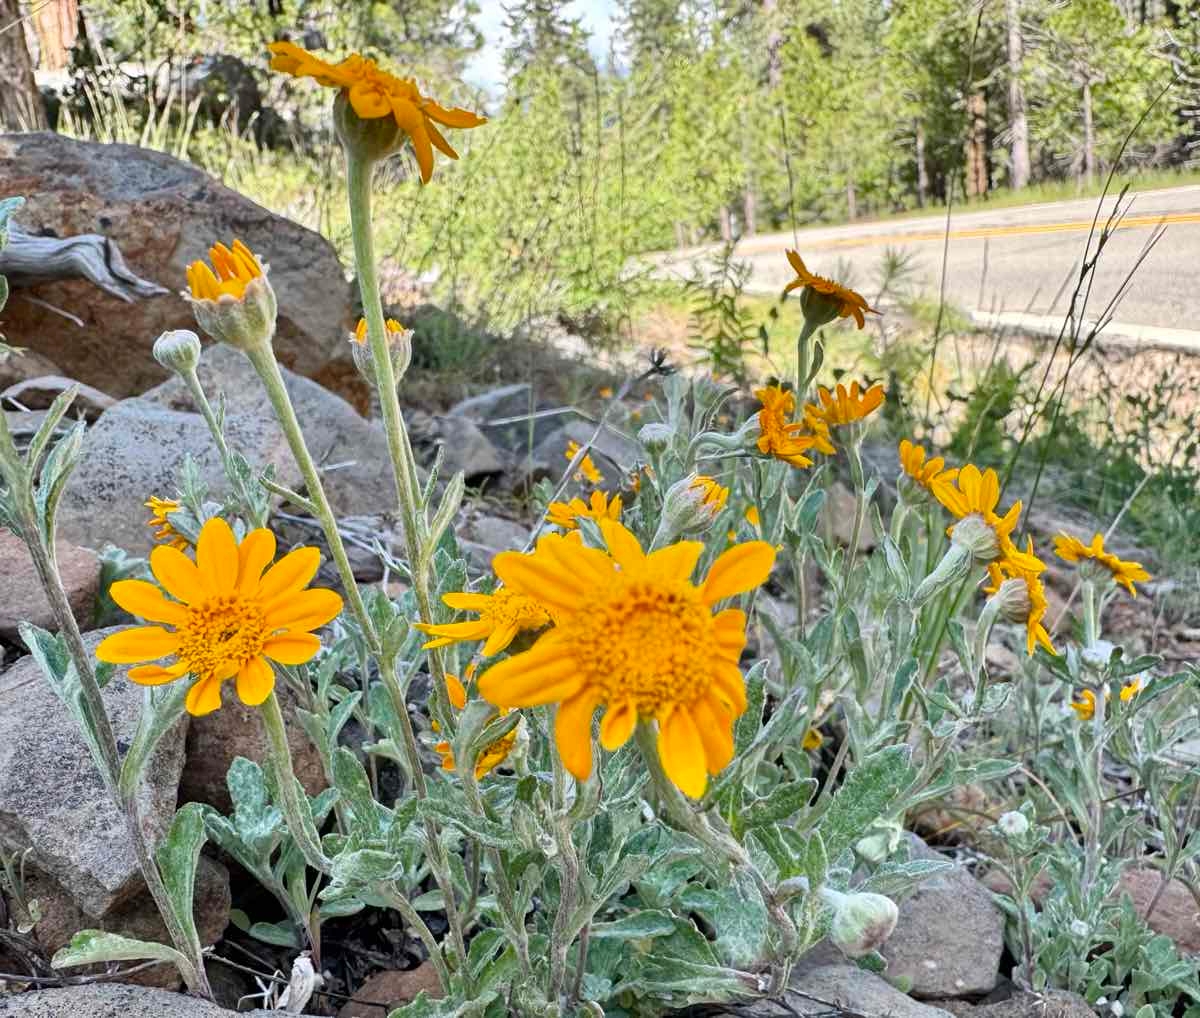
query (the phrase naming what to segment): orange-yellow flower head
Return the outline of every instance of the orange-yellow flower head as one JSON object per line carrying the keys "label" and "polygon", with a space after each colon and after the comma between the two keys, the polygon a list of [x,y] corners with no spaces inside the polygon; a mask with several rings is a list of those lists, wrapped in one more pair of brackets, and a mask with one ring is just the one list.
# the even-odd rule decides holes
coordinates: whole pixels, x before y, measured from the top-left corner
{"label": "orange-yellow flower head", "polygon": [[154,528],[153,536],[156,541],[168,544],[180,550],[184,550],[189,546],[186,538],[177,532],[168,519],[169,514],[179,511],[181,507],[179,501],[151,496],[143,505],[152,512],[152,516],[147,522],[147,526]]}
{"label": "orange-yellow flower head", "polygon": [[[394,319],[388,318],[385,322],[385,338],[394,378],[398,382],[404,377],[411,363],[413,332]],[[361,376],[372,386],[378,386],[378,376],[369,343],[369,328],[365,318],[360,318],[351,337],[351,350],[352,358]]]}
{"label": "orange-yellow flower head", "polygon": [[1026,626],[1028,655],[1033,655],[1036,644],[1040,644],[1051,654],[1057,654],[1042,622],[1048,609],[1045,588],[1039,575],[1046,567],[1034,553],[1032,538],[1028,538],[1026,552],[1016,559],[1006,557],[988,564],[990,585],[984,588],[986,593],[998,599],[1002,615],[1010,621]]}
{"label": "orange-yellow flower head", "polygon": [[[366,345],[368,336],[368,326],[365,318],[360,316],[353,335],[353,341],[360,345]],[[389,338],[402,334],[406,331],[405,327],[395,319],[387,318],[385,324],[386,332]]]}
{"label": "orange-yellow flower head", "polygon": [[[754,391],[754,396],[763,404],[757,415],[759,430],[757,445],[759,451],[798,468],[809,468],[814,461],[806,453],[815,448],[823,452],[823,437],[809,429],[805,422],[796,422],[791,419],[796,409],[795,393],[776,385],[769,385]],[[828,446],[829,452],[833,451],[832,446]]]}
{"label": "orange-yellow flower head", "polygon": [[577,530],[579,518],[620,520],[623,507],[621,495],[615,495],[610,499],[603,491],[593,491],[588,504],[579,498],[573,498],[568,502],[551,502],[547,509],[547,521],[568,530]]}
{"label": "orange-yellow flower head", "polygon": [[478,613],[479,619],[445,624],[416,623],[416,629],[434,638],[423,645],[423,649],[433,649],[459,642],[484,640],[483,655],[489,657],[507,648],[520,632],[541,630],[551,622],[550,615],[536,597],[505,587],[492,594],[462,592],[445,594],[442,599],[450,608]]}
{"label": "orange-yellow flower head", "polygon": [[320,650],[320,640],[312,633],[339,615],[343,599],[333,591],[319,588],[306,589],[318,569],[321,554],[315,547],[294,550],[272,565],[276,549],[275,537],[268,529],[254,529],[239,543],[226,521],[215,517],[204,524],[197,541],[195,561],[173,546],[158,546],[151,553],[150,566],[158,584],[136,579],[118,581],[111,586],[112,599],[127,611],[157,625],[129,628],[105,638],[96,649],[97,659],[119,665],[176,658],[170,665],[142,664],[128,671],[130,680],[141,685],[159,685],[190,675],[193,681],[186,698],[187,710],[194,715],[206,715],[221,706],[221,683],[235,677],[238,697],[249,706],[263,703],[274,689],[274,672],[269,661],[296,665],[308,661]]}
{"label": "orange-yellow flower head", "polygon": [[962,522],[951,527],[952,537],[959,542],[969,531],[971,548],[976,560],[991,562],[1004,557],[1026,571],[1039,572],[1044,567],[1040,560],[1018,550],[1010,539],[1019,519],[1022,503],[1017,500],[1002,517],[996,511],[1000,497],[999,479],[993,468],[982,472],[972,464],[967,464],[960,471],[954,484],[941,486],[934,493],[940,503]]}
{"label": "orange-yellow flower head", "polygon": [[399,129],[410,139],[423,183],[430,181],[433,170],[433,148],[456,160],[458,155],[438,129],[437,124],[458,129],[474,128],[486,122],[486,118],[461,108],[446,108],[422,95],[413,79],[397,77],[383,70],[372,60],[355,53],[336,64],[329,64],[288,41],[269,44],[271,68],[298,77],[311,77],[324,87],[340,89],[357,118],[366,121],[391,118]]}
{"label": "orange-yellow flower head", "polygon": [[[945,469],[945,460],[941,457],[926,458],[926,451],[922,446],[913,443],[906,439],[901,441],[899,447],[899,457],[903,474],[910,479],[912,484],[942,501],[938,491],[945,493],[950,487],[958,476],[958,469]],[[910,493],[914,490],[909,488]]]}
{"label": "orange-yellow flower head", "polygon": [[[1079,700],[1071,702],[1071,706],[1081,721],[1089,721],[1095,716],[1096,702],[1096,696],[1094,690],[1086,689],[1081,691]],[[1119,696],[1120,702],[1129,703],[1142,690],[1142,682],[1139,677],[1121,688]],[[1105,698],[1106,704],[1111,698],[1111,694],[1105,692]]]}
{"label": "orange-yellow flower head", "polygon": [[884,396],[884,388],[879,382],[863,391],[858,382],[853,382],[848,391],[843,384],[838,383],[834,392],[823,386],[817,389],[821,405],[806,404],[806,413],[830,426],[844,426],[866,418],[883,404]]}
{"label": "orange-yellow flower head", "polygon": [[763,541],[740,543],[717,558],[702,583],[689,580],[704,547],[700,542],[679,542],[646,555],[636,538],[620,523],[604,519],[599,523],[609,551],[586,547],[556,534],[541,538],[533,555],[503,552],[494,559],[494,569],[509,589],[540,599],[555,616],[555,625],[532,648],[493,665],[479,680],[480,694],[499,707],[524,707],[556,703],[555,742],[565,766],[577,779],[586,780],[592,769],[591,721],[597,708],[604,708],[599,740],[604,748],[613,751],[627,742],[639,720],[658,722],[658,753],[667,776],[690,797],[702,796],[708,779],[733,759],[733,722],[746,708],[746,691],[738,661],[746,641],[746,615],[736,608],[713,612],[718,602],[763,584],[773,565],[776,550]]}
{"label": "orange-yellow flower head", "polygon": [[1086,566],[1103,574],[1108,573],[1114,582],[1124,587],[1132,596],[1136,596],[1135,582],[1145,582],[1151,578],[1147,570],[1138,562],[1122,560],[1104,549],[1104,536],[1097,532],[1088,546],[1072,535],[1060,534],[1055,538],[1055,554],[1066,561]]}
{"label": "orange-yellow flower head", "polygon": [[190,304],[198,324],[213,338],[244,350],[270,342],[274,334],[277,309],[276,298],[260,262],[240,240],[234,239],[231,248],[217,242],[209,251],[211,266],[200,259],[187,267],[188,289],[183,295]]}
{"label": "orange-yellow flower head", "polygon": [[[475,765],[475,779],[480,780],[506,760],[517,740],[519,723],[508,732],[484,748],[477,758]],[[451,705],[457,710],[465,709],[467,700],[466,689],[458,676],[448,673],[445,676]],[[434,748],[441,758],[441,766],[443,770],[452,771],[456,770],[456,763],[450,742],[445,739],[434,744]],[[469,681],[475,669],[472,663],[464,673]],[[431,722],[434,732],[440,732],[440,726],[436,720]]]}
{"label": "orange-yellow flower head", "polygon": [[[589,454],[586,454],[578,464],[579,468],[575,475],[575,480],[580,481],[584,480],[593,485],[598,485],[604,483],[604,477],[597,467]],[[580,451],[581,447],[578,442],[572,440],[568,444],[564,454],[565,459],[569,462],[573,461]]]}
{"label": "orange-yellow flower head", "polygon": [[787,250],[787,258],[797,277],[785,287],[785,293],[802,287],[802,307],[806,317],[820,325],[836,317],[853,317],[859,330],[865,326],[865,312],[880,314],[859,293],[830,279],[813,274],[808,270],[799,254],[793,250]]}

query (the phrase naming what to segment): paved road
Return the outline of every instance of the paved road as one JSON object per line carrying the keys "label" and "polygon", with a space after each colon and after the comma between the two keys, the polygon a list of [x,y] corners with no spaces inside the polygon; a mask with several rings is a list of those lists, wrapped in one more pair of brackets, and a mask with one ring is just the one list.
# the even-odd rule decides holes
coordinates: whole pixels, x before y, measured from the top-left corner
{"label": "paved road", "polygon": [[[946,292],[948,300],[981,321],[989,319],[1038,331],[1057,330],[1074,284],[1098,200],[1083,199],[992,210],[955,212],[951,218]],[[1120,228],[1108,244],[1097,269],[1088,308],[1089,316],[1098,315],[1118,289],[1160,222],[1167,231],[1141,265],[1108,330],[1111,336],[1200,349],[1200,185],[1131,193],[1132,202]],[[939,290],[946,225],[945,215],[800,230],[795,238],[790,232],[744,239],[735,254],[752,265],[751,291],[776,295],[792,277],[783,249],[796,246],[813,272],[838,276],[849,270],[852,283],[871,299],[877,289],[880,263],[886,250],[903,250],[914,258],[916,286],[935,298]],[[663,255],[662,265],[685,275],[690,259],[710,253],[711,248]],[[1115,197],[1104,200],[1100,223],[1113,207]]]}

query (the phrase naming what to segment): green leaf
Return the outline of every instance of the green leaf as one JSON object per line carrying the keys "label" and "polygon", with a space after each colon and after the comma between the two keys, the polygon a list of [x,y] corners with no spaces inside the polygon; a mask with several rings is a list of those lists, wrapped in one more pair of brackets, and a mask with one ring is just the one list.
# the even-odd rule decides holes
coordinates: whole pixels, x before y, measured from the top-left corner
{"label": "green leaf", "polygon": [[913,783],[915,772],[910,762],[911,748],[901,745],[886,748],[868,757],[852,770],[820,819],[819,826],[829,860],[837,860],[878,818],[902,811],[905,805],[903,794]]}
{"label": "green leaf", "polygon": [[69,945],[56,952],[50,964],[56,969],[85,965],[125,961],[159,960],[172,962],[182,971],[187,969],[188,965],[183,955],[172,947],[161,943],[142,941],[99,930],[85,930],[75,934]]}
{"label": "green leaf", "polygon": [[299,931],[293,923],[285,920],[277,923],[271,923],[259,922],[252,924],[248,930],[249,935],[262,942],[276,946],[292,949],[300,949],[303,945],[303,939]]}
{"label": "green leaf", "polygon": [[597,923],[592,926],[590,935],[592,939],[616,938],[621,939],[645,939],[668,936],[675,932],[676,921],[667,911],[646,909],[610,922]]}
{"label": "green leaf", "polygon": [[858,890],[876,893],[889,897],[897,897],[905,894],[924,881],[940,873],[954,868],[954,864],[948,861],[928,859],[919,859],[896,863],[884,863],[866,879]]}
{"label": "green leaf", "polygon": [[175,682],[165,688],[145,687],[142,710],[136,732],[121,766],[119,788],[124,799],[133,795],[149,760],[162,738],[183,716],[188,688],[187,683]]}
{"label": "green leaf", "polygon": [[746,829],[784,821],[795,815],[807,806],[817,791],[818,783],[814,778],[805,780],[784,782],[774,787],[769,794],[747,805],[743,818],[743,824]]}
{"label": "green leaf", "polygon": [[41,467],[43,458],[60,424],[67,413],[78,392],[78,386],[73,386],[68,389],[60,392],[49,407],[30,444],[26,459],[27,465],[31,475],[37,474]]}
{"label": "green leaf", "polygon": [[468,837],[477,840],[488,847],[511,850],[518,848],[516,834],[507,826],[479,815],[469,808],[460,793],[456,794],[447,782],[431,783],[428,797],[419,803],[420,812],[440,823],[454,827]]}
{"label": "green leaf", "polygon": [[46,541],[50,545],[54,540],[57,508],[70,476],[79,458],[86,426],[80,420],[60,439],[46,458],[41,474],[35,498],[38,510],[39,523]]}
{"label": "green leaf", "polygon": [[200,956],[201,946],[195,923],[194,906],[195,879],[201,850],[207,838],[205,823],[205,806],[199,803],[188,803],[178,810],[165,837],[155,850],[155,859],[167,892],[168,898],[177,920],[194,946],[194,956]]}
{"label": "green leaf", "polygon": [[389,812],[374,799],[368,775],[355,754],[345,747],[337,747],[332,756],[334,785],[341,794],[343,802],[348,805],[353,815],[356,832],[368,840],[382,837],[384,830],[384,818]]}

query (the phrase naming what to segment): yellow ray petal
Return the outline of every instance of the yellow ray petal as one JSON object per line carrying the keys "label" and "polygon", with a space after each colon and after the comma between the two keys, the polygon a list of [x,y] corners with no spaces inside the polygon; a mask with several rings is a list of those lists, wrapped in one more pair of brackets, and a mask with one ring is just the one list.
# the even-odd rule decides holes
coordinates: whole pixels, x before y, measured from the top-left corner
{"label": "yellow ray petal", "polygon": [[161,685],[178,679],[189,670],[186,664],[181,663],[165,667],[156,664],[140,665],[129,670],[127,675],[131,682],[141,685]]}
{"label": "yellow ray petal", "polygon": [[615,751],[625,744],[632,735],[638,720],[636,709],[632,700],[627,699],[617,704],[609,705],[601,721],[600,730],[601,745],[608,751]]}
{"label": "yellow ray petal", "polygon": [[187,619],[188,611],[183,605],[167,600],[158,586],[143,580],[130,579],[117,581],[110,586],[110,596],[122,608],[129,613],[152,622],[161,622],[177,626]]}
{"label": "yellow ray petal", "polygon": [[272,637],[264,642],[262,653],[273,660],[283,664],[302,664],[311,659],[320,650],[320,639],[308,633],[286,633],[281,635]]}
{"label": "yellow ray petal", "polygon": [[258,528],[249,533],[238,548],[239,564],[237,586],[242,595],[249,595],[256,591],[264,571],[276,554],[276,540],[274,534],[267,528]]}
{"label": "yellow ray petal", "polygon": [[219,517],[214,517],[206,522],[201,530],[196,547],[196,565],[205,584],[213,593],[228,593],[233,591],[238,580],[239,557],[237,541],[229,525]]}
{"label": "yellow ray petal", "polygon": [[167,545],[154,547],[150,556],[150,565],[154,576],[170,595],[185,604],[195,604],[208,599],[209,592],[194,562],[178,549]]}
{"label": "yellow ray petal", "polygon": [[641,566],[646,562],[646,557],[636,537],[620,522],[608,519],[599,521],[599,526],[610,553],[623,570],[631,570]]}
{"label": "yellow ray petal", "polygon": [[571,612],[584,603],[589,592],[587,585],[581,577],[563,568],[559,562],[539,553],[543,542],[539,542],[539,551],[529,556],[518,552],[503,552],[494,557],[493,564],[494,573],[509,587],[516,591],[536,598],[552,609]]}
{"label": "yellow ray petal", "polygon": [[657,572],[672,579],[685,580],[690,577],[704,549],[703,542],[681,541],[651,553],[648,557],[648,563]]}
{"label": "yellow ray petal", "polygon": [[290,591],[297,591],[306,587],[315,575],[320,563],[320,551],[314,547],[301,547],[284,556],[267,571],[260,582],[257,596],[264,601],[269,601],[280,595]]}
{"label": "yellow ray petal", "polygon": [[520,630],[517,622],[496,626],[487,638],[481,652],[484,657],[490,657],[499,653],[510,645]]}
{"label": "yellow ray petal", "polygon": [[560,756],[567,770],[580,781],[588,780],[592,767],[592,719],[599,701],[595,690],[585,688],[574,696],[560,703],[555,714],[555,741]]}
{"label": "yellow ray petal", "polygon": [[497,707],[522,707],[542,705],[571,698],[579,691],[582,681],[570,647],[543,638],[529,650],[506,659],[490,667],[478,680],[479,694]]}
{"label": "yellow ray petal", "polygon": [[702,595],[706,603],[710,605],[764,583],[773,568],[776,553],[773,546],[764,541],[748,541],[730,548],[717,558],[710,569],[704,585]]}
{"label": "yellow ray petal", "polygon": [[707,784],[706,754],[696,725],[688,708],[682,704],[676,706],[659,726],[658,749],[660,759],[667,775],[676,786],[687,795],[694,799],[702,797]]}
{"label": "yellow ray petal", "polygon": [[158,626],[148,626],[126,629],[106,637],[96,648],[96,657],[101,661],[117,664],[134,663],[154,660],[174,653],[180,645],[181,637]]}
{"label": "yellow ray petal", "polygon": [[734,742],[730,716],[727,712],[703,697],[692,705],[692,713],[705,753],[708,774],[716,774],[730,763],[734,754]]}
{"label": "yellow ray petal", "polygon": [[236,688],[238,696],[243,703],[249,706],[257,706],[262,704],[273,690],[275,679],[274,671],[264,658],[256,657],[243,664],[237,675]]}
{"label": "yellow ray petal", "polygon": [[192,685],[188,691],[185,702],[188,713],[194,716],[204,716],[218,709],[221,705],[221,685],[222,681],[214,676],[207,676],[199,679]]}
{"label": "yellow ray petal", "polygon": [[343,606],[342,598],[334,591],[322,588],[313,588],[282,596],[269,604],[265,611],[265,621],[271,630],[286,629],[298,632],[307,632],[324,626],[339,615]]}

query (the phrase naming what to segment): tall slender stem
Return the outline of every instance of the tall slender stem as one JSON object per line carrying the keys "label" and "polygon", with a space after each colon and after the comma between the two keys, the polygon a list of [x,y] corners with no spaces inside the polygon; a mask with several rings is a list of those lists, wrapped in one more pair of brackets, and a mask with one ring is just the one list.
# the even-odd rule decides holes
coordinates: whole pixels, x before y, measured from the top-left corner
{"label": "tall slender stem", "polygon": [[268,739],[271,764],[274,770],[277,788],[287,827],[306,862],[321,873],[330,873],[332,865],[322,848],[306,803],[301,801],[302,792],[296,779],[283,716],[277,697],[273,690],[262,706],[261,717]]}

